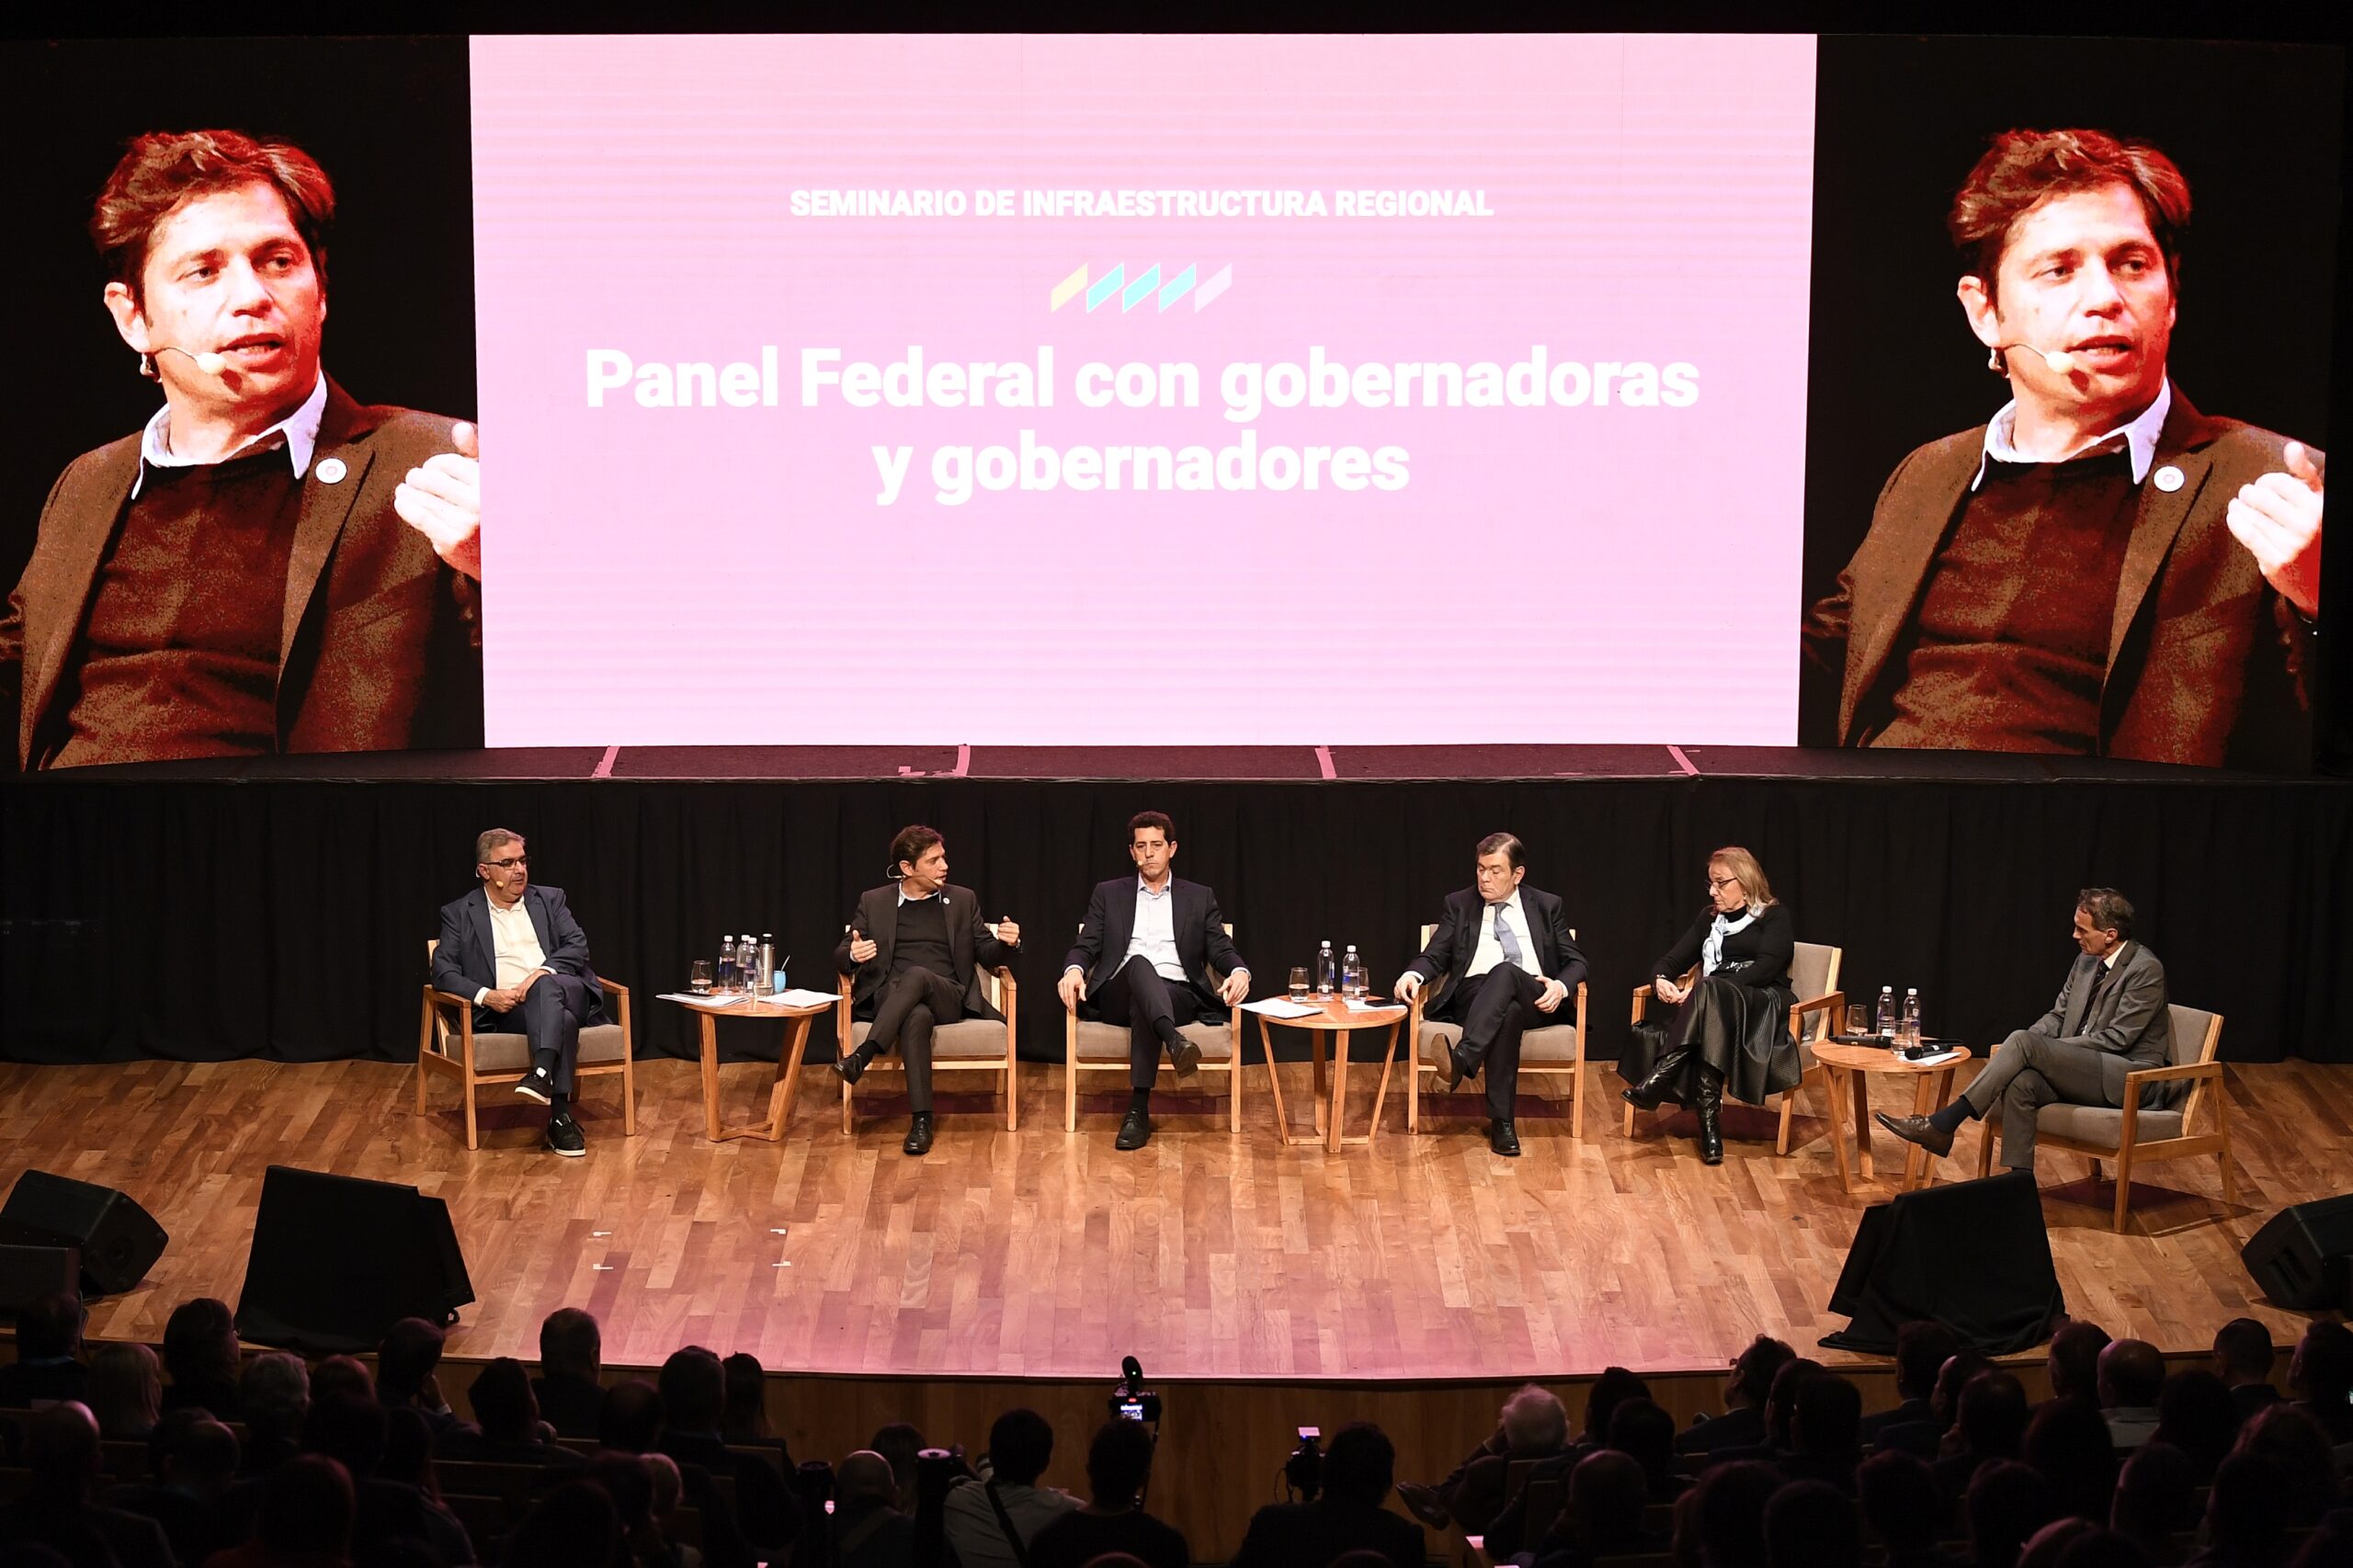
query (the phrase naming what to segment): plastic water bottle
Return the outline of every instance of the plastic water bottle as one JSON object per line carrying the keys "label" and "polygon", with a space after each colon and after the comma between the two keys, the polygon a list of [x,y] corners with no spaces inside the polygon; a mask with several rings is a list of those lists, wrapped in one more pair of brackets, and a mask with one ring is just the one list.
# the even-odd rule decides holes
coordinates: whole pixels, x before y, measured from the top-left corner
{"label": "plastic water bottle", "polygon": [[1921,1038],[1921,1020],[1919,996],[1916,988],[1907,988],[1899,1028],[1899,1042],[1904,1045],[1916,1045]]}
{"label": "plastic water bottle", "polygon": [[1892,986],[1882,986],[1878,1002],[1876,1015],[1876,1031],[1883,1040],[1893,1040],[1898,1030],[1898,1017]]}
{"label": "plastic water bottle", "polygon": [[1332,943],[1326,938],[1320,945],[1316,971],[1316,989],[1318,994],[1327,996],[1333,994],[1336,986],[1336,965]]}
{"label": "plastic water bottle", "polygon": [[744,989],[747,994],[757,994],[763,984],[763,978],[758,961],[757,947],[751,934],[745,932],[738,942],[738,961],[744,979]]}
{"label": "plastic water bottle", "polygon": [[722,934],[717,967],[716,990],[722,994],[733,993],[736,988],[738,982],[738,965],[733,938]]}
{"label": "plastic water bottle", "polygon": [[1361,994],[1360,964],[1355,945],[1348,945],[1346,949],[1341,969],[1341,988],[1344,998],[1354,998]]}

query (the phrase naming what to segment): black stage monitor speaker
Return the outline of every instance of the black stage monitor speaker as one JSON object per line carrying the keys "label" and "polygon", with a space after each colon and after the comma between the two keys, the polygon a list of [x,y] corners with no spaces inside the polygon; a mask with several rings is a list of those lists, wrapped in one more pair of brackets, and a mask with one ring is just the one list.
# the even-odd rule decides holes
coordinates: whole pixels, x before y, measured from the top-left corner
{"label": "black stage monitor speaker", "polygon": [[1851,1318],[1848,1327],[1820,1341],[1824,1346],[1881,1355],[1893,1354],[1898,1330],[1907,1322],[1934,1318],[1950,1326],[1964,1343],[1991,1355],[2015,1352],[2042,1342],[2063,1310],[2036,1185],[2030,1171],[1928,1187],[1867,1209],[1828,1307]]}
{"label": "black stage monitor speaker", "polygon": [[0,1244],[75,1248],[80,1254],[80,1290],[85,1298],[117,1293],[134,1288],[160,1256],[169,1239],[165,1232],[138,1203],[118,1189],[28,1169],[22,1173],[0,1210]]}
{"label": "black stage monitor speaker", "polygon": [[79,1255],[75,1247],[35,1246],[0,1244],[0,1317],[16,1318],[32,1301],[54,1293],[78,1290]]}
{"label": "black stage monitor speaker", "polygon": [[2243,1263],[2268,1298],[2277,1305],[2300,1310],[2314,1310],[2334,1306],[2353,1311],[2353,1194],[2290,1206],[2266,1222],[2242,1250]]}
{"label": "black stage monitor speaker", "polygon": [[445,1203],[411,1187],[273,1165],[267,1169],[235,1327],[248,1342],[326,1353],[373,1350],[398,1319],[416,1316],[443,1326],[456,1322],[456,1309],[476,1300]]}

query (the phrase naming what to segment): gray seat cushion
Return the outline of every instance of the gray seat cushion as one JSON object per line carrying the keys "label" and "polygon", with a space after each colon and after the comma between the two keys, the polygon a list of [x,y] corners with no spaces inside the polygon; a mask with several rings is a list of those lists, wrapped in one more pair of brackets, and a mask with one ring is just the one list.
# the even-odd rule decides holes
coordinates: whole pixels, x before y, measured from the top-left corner
{"label": "gray seat cushion", "polygon": [[[1076,1026],[1076,1050],[1081,1062],[1128,1063],[1131,1031],[1127,1027],[1080,1018]],[[1180,1026],[1178,1033],[1199,1049],[1204,1062],[1228,1063],[1233,1053],[1230,1026],[1197,1022]]]}
{"label": "gray seat cushion", "polygon": [[[529,1066],[529,1044],[527,1037],[517,1032],[477,1032],[473,1039],[477,1072],[522,1072]],[[617,1024],[593,1026],[581,1031],[577,1062],[581,1066],[620,1062],[626,1050],[627,1032]]]}
{"label": "gray seat cushion", "polygon": [[[1577,1030],[1574,1025],[1557,1025],[1525,1030],[1521,1038],[1521,1066],[1572,1066],[1576,1060]],[[1442,1049],[1449,1049],[1461,1038],[1462,1030],[1459,1024],[1425,1021],[1421,1027],[1419,1044],[1423,1062],[1433,1066],[1439,1062]]]}
{"label": "gray seat cushion", "polygon": [[[1007,1031],[1005,1023],[983,1019],[966,1019],[936,1028],[932,1036],[933,1062],[977,1062],[994,1060],[1001,1063],[1006,1055]],[[864,1043],[870,1031],[870,1024],[861,1019],[852,1024],[851,1038],[853,1049]]]}
{"label": "gray seat cushion", "polygon": [[[2120,1144],[2122,1116],[2121,1108],[2055,1103],[2041,1107],[2036,1120],[2040,1134],[2115,1150]],[[2183,1113],[2178,1110],[2143,1110],[2139,1113],[2136,1124],[2136,1142],[2144,1143],[2183,1136]]]}

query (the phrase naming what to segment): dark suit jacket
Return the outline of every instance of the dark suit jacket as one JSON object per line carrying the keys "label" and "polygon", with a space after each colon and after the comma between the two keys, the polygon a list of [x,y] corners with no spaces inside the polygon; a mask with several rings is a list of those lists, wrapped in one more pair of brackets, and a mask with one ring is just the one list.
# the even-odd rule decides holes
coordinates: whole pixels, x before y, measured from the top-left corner
{"label": "dark suit jacket", "polygon": [[[854,974],[853,1006],[865,1009],[890,973],[894,951],[901,885],[894,881],[864,892],[833,956],[839,973]],[[1000,943],[980,915],[981,903],[972,890],[948,883],[939,895],[947,900],[943,913],[954,971],[951,979],[963,988],[965,1017],[1000,1021],[1002,1017],[989,1003],[983,982],[983,971],[1009,964],[1014,949]],[[877,943],[878,953],[863,965],[853,965],[848,954],[853,933],[862,932]]]}
{"label": "dark suit jacket", "polygon": [[[2065,1040],[2106,1054],[2101,1065],[2106,1104],[2121,1106],[2126,1074],[2133,1069],[2166,1065],[2170,1060],[2171,1036],[2167,994],[2163,966],[2146,945],[2133,940],[2118,959],[2113,978],[2095,1005],[2091,995],[2102,961],[2086,955],[2078,956],[2052,1010],[2029,1027],[2029,1033]],[[2159,1108],[2172,1102],[2167,1085],[2147,1091],[2143,1108]]]}
{"label": "dark suit jacket", "polygon": [[[296,752],[477,748],[483,742],[478,587],[440,562],[427,540],[393,512],[392,494],[410,468],[452,448],[447,418],[399,408],[361,406],[331,380],[317,443],[305,478],[285,590],[277,702],[277,751]],[[19,767],[39,767],[40,748],[54,739],[43,732],[87,613],[97,574],[139,472],[142,436],[132,434],[74,459],[57,481],[41,513],[35,547],[0,624],[0,719],[15,719]],[[320,472],[329,458],[342,460],[345,476],[329,484]]]}
{"label": "dark suit jacket", "polygon": [[[2284,437],[2241,422],[2202,416],[2177,389],[2142,491],[2117,596],[2099,715],[2099,756],[2302,772],[2309,764],[2313,629],[2265,582],[2254,556],[2229,533],[2224,512],[2241,484],[2284,467]],[[1984,453],[1984,425],[1916,449],[1898,465],[1881,493],[1868,533],[1828,597],[1813,608],[1805,630],[1809,662],[1841,675],[1836,744],[1868,745],[1902,671],[1893,657],[1915,618],[1937,551],[1966,502]],[[2167,492],[2154,481],[2169,466],[2185,483]],[[2020,570],[2064,569],[2065,562],[2021,562]]]}
{"label": "dark suit jacket", "polygon": [[[1199,1015],[1204,1022],[1222,1022],[1227,1015],[1214,1004],[1218,990],[1209,972],[1211,967],[1227,976],[1249,967],[1228,937],[1213,890],[1172,876],[1174,940],[1188,979],[1206,1002]],[[1090,995],[1098,991],[1125,962],[1133,933],[1139,875],[1131,874],[1101,882],[1095,888],[1077,940],[1066,956],[1063,968],[1081,968]]]}
{"label": "dark suit jacket", "polygon": [[[478,989],[498,987],[496,960],[486,891],[479,887],[440,909],[440,938],[432,960],[432,979],[437,989],[471,998]],[[578,976],[585,983],[597,1011],[592,1021],[602,1022],[603,992],[591,965],[587,939],[570,912],[564,894],[560,888],[527,883],[522,902],[529,912],[548,968],[556,973]]]}
{"label": "dark suit jacket", "polygon": [[[1457,1017],[1461,971],[1477,953],[1483,922],[1487,918],[1484,900],[1474,887],[1449,894],[1427,947],[1407,968],[1429,984],[1443,977],[1447,983],[1426,1007],[1426,1016],[1442,1020]],[[1523,883],[1517,891],[1536,948],[1535,958],[1543,975],[1564,985],[1573,1005],[1575,990],[1587,977],[1587,964],[1570,935],[1561,898]],[[1574,1022],[1574,1008],[1565,1006],[1553,1016],[1562,1023]]]}
{"label": "dark suit jacket", "polygon": [[1699,1422],[1677,1436],[1676,1452],[1685,1455],[1713,1455],[1719,1451],[1751,1447],[1763,1443],[1767,1434],[1762,1410],[1746,1405]]}

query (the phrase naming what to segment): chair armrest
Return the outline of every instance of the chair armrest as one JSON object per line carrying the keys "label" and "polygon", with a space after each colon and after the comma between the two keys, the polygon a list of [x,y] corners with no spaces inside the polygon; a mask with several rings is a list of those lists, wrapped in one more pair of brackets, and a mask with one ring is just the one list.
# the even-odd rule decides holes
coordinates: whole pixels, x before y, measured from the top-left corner
{"label": "chair armrest", "polygon": [[448,1006],[465,1009],[469,1017],[474,1002],[472,997],[438,990],[434,990],[431,994],[434,1005],[438,1006]]}
{"label": "chair armrest", "polygon": [[1828,1008],[1835,1009],[1844,1006],[1846,999],[1844,992],[1830,992],[1822,996],[1798,1002],[1791,1008],[1793,1017]]}
{"label": "chair armrest", "polygon": [[837,995],[840,1002],[847,1006],[854,998],[854,976],[846,974],[837,975]]}
{"label": "chair armrest", "polygon": [[2211,1078],[2219,1083],[2222,1079],[2224,1064],[2218,1061],[2213,1061],[2128,1071],[2126,1081],[2128,1104],[2137,1098],[2130,1094],[2134,1087],[2152,1084],[2201,1078]]}
{"label": "chair armrest", "polygon": [[600,974],[597,977],[601,989],[608,994],[617,994],[625,998],[630,995],[630,988],[624,983]]}
{"label": "chair armrest", "polygon": [[1008,998],[1016,994],[1017,991],[1017,984],[1012,970],[1009,965],[1000,965],[994,968],[992,971]]}

